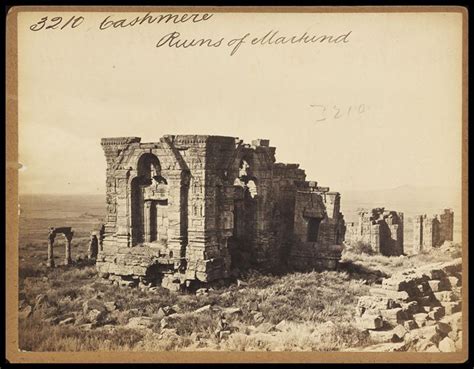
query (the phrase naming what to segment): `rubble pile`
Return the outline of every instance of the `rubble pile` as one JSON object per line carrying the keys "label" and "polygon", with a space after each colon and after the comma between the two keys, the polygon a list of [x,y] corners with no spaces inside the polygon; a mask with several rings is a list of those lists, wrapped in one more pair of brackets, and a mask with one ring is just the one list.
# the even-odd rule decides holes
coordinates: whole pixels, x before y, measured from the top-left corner
{"label": "rubble pile", "polygon": [[[461,301],[462,277],[461,272],[462,262],[460,258],[448,263],[439,263],[423,266],[418,269],[401,272],[383,280],[381,285],[370,289],[370,295],[360,297],[356,309],[356,322],[358,327],[368,331],[373,340],[385,344],[388,351],[407,351],[452,352],[460,350],[462,345],[462,328]],[[376,350],[383,351],[383,347],[377,347]]]}

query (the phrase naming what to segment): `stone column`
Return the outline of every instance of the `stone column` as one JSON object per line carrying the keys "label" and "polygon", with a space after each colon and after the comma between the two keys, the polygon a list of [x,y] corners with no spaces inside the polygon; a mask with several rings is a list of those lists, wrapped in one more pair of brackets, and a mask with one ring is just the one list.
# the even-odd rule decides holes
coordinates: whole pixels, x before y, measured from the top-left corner
{"label": "stone column", "polygon": [[99,232],[99,250],[102,251],[103,251],[103,242],[105,234],[105,225],[102,225]]}
{"label": "stone column", "polygon": [[54,231],[54,228],[50,228],[50,231],[48,237],[48,253],[47,266],[49,267],[53,267],[55,266],[54,261],[54,257],[53,250],[54,242],[56,234]]}
{"label": "stone column", "polygon": [[95,259],[97,258],[98,246],[98,239],[96,234],[92,232],[88,250],[88,258],[91,259]]}
{"label": "stone column", "polygon": [[66,240],[65,255],[65,259],[64,263],[65,265],[69,265],[72,264],[71,251],[71,243],[74,232],[69,232],[71,233],[65,234]]}
{"label": "stone column", "polygon": [[145,201],[144,204],[144,242],[151,242],[151,201]]}

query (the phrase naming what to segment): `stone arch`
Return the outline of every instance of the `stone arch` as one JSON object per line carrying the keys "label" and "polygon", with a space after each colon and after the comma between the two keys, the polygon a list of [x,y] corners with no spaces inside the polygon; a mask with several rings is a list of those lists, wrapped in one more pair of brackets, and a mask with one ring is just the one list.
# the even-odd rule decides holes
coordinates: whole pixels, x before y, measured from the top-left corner
{"label": "stone arch", "polygon": [[168,186],[168,182],[166,178],[162,176],[161,163],[157,156],[149,152],[145,152],[138,158],[136,168],[136,175],[131,179],[130,186],[131,231],[132,245],[133,246],[143,243],[160,242],[167,239],[167,228]]}

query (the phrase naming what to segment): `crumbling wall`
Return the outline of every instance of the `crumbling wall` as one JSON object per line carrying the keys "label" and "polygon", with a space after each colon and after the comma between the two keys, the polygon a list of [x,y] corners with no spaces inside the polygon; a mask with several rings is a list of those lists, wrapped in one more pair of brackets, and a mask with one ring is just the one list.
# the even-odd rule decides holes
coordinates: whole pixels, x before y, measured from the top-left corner
{"label": "crumbling wall", "polygon": [[425,214],[413,217],[413,246],[412,253],[417,254],[423,251],[428,251],[435,247],[439,247],[446,241],[453,241],[453,234],[454,212],[450,209],[445,209],[443,214],[429,216]]}
{"label": "crumbling wall", "polygon": [[294,245],[291,251],[290,260],[291,265],[298,269],[303,270],[315,267],[320,268],[335,269],[341,256],[342,250],[342,242],[344,238],[345,228],[344,218],[340,212],[340,194],[335,192],[329,192],[329,188],[318,187],[316,182],[304,182],[299,184],[296,194],[294,217]]}
{"label": "crumbling wall", "polygon": [[383,208],[375,208],[370,211],[362,209],[359,213],[359,218],[357,222],[352,222],[347,224],[347,230],[345,240],[348,245],[353,245],[359,242],[369,245],[374,253],[379,253],[386,256],[398,256],[403,254],[404,250],[404,216],[402,212],[390,211]]}

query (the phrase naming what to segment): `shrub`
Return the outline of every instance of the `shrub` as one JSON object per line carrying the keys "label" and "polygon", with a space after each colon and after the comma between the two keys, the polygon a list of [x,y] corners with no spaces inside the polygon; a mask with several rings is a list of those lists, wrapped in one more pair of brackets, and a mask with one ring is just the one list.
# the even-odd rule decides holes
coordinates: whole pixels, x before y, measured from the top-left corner
{"label": "shrub", "polygon": [[363,254],[372,255],[374,254],[374,252],[372,248],[368,243],[362,241],[358,241],[351,247],[354,252]]}

